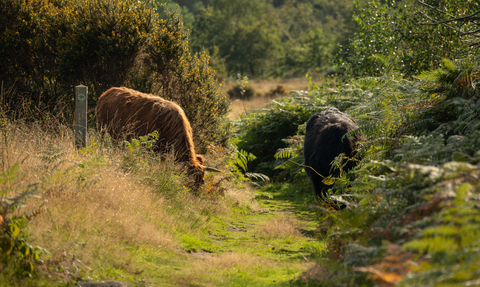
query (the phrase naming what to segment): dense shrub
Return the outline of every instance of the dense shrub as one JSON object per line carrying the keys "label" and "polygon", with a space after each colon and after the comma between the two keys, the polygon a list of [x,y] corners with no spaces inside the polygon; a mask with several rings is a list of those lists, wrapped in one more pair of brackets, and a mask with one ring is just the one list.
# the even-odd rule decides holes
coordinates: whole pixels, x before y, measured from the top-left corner
{"label": "dense shrub", "polygon": [[153,93],[177,102],[183,107],[192,125],[197,142],[203,144],[207,141],[215,140],[221,132],[221,119],[227,113],[228,102],[225,96],[220,94],[213,70],[208,66],[209,57],[203,54],[193,54],[189,53],[187,33],[183,28],[182,19],[174,12],[166,12],[167,18],[161,20],[147,2],[113,0],[35,1],[6,0],[0,3],[0,57],[6,61],[0,67],[0,74],[4,87],[16,91],[8,93],[6,110],[12,110],[27,97],[31,105],[48,112],[58,112],[67,105],[71,110],[73,106],[73,87],[81,83],[89,87],[89,104],[91,108],[95,107],[97,99],[102,92],[113,86],[128,86],[147,93]]}
{"label": "dense shrub", "polygon": [[284,97],[289,95],[289,93],[283,85],[279,85],[275,88],[271,89],[264,94],[265,97],[269,98],[273,98]]}
{"label": "dense shrub", "polygon": [[229,102],[226,95],[221,94],[214,72],[209,66],[209,56],[204,53],[197,53],[192,55],[189,51],[187,32],[183,28],[182,18],[174,12],[166,11],[168,17],[164,20],[158,19],[152,34],[146,46],[145,67],[150,74],[148,79],[153,83],[151,92],[176,102],[184,109],[194,131],[194,136],[201,148],[205,149],[207,141],[216,141],[224,138],[226,132],[221,130],[222,120],[228,112]]}
{"label": "dense shrub", "polygon": [[239,148],[255,155],[257,159],[251,163],[251,168],[257,172],[264,173],[268,175],[272,175],[275,160],[274,155],[278,149],[286,147],[283,140],[296,134],[299,126],[305,123],[311,115],[324,109],[323,104],[323,99],[315,98],[310,99],[301,95],[296,96],[281,98],[271,102],[267,108],[250,111],[240,116],[234,123],[236,129],[235,134],[241,141],[237,144]]}
{"label": "dense shrub", "polygon": [[258,95],[252,87],[248,86],[243,87],[239,84],[237,84],[229,90],[227,92],[228,95],[231,100],[239,99],[244,100],[250,100],[254,97]]}
{"label": "dense shrub", "polygon": [[57,101],[73,102],[72,92],[75,85],[84,84],[90,87],[90,93],[93,97],[90,102],[93,106],[101,92],[112,86],[118,86],[124,83],[152,27],[153,13],[141,2],[132,10],[132,3],[115,0],[93,1],[82,0],[66,1],[20,1],[8,0],[2,2],[5,10],[2,17],[8,17],[0,22],[9,22],[1,30],[0,56],[7,61],[0,69],[0,75],[6,87],[14,86],[19,93],[30,93],[32,100],[52,105]]}

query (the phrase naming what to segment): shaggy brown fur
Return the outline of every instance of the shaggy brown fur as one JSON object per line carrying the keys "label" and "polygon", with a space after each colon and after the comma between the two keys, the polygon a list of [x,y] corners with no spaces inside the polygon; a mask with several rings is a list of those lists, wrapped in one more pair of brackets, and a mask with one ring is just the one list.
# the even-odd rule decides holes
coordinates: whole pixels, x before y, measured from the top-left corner
{"label": "shaggy brown fur", "polygon": [[188,162],[189,174],[194,176],[195,184],[197,186],[204,183],[204,173],[207,168],[203,166],[204,159],[200,155],[196,155],[192,137],[192,130],[189,122],[182,108],[176,104],[160,97],[149,94],[145,94],[134,90],[122,87],[112,87],[101,95],[98,101],[97,110],[97,126],[102,137],[106,130],[113,138],[117,138],[121,135],[125,136],[127,140],[136,137],[146,135],[158,130],[159,138],[156,143],[155,150],[158,152],[164,152],[173,147],[175,154],[175,159],[180,162]]}

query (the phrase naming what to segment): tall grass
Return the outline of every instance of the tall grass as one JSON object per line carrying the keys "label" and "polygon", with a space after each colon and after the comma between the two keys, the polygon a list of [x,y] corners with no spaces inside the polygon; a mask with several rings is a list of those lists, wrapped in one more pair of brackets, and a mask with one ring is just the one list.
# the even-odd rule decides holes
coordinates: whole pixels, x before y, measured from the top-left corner
{"label": "tall grass", "polygon": [[[141,261],[148,257],[145,253],[153,252],[155,258],[172,254],[172,260],[181,260],[185,248],[184,235],[201,238],[211,224],[210,215],[228,214],[234,206],[256,207],[251,201],[253,195],[248,189],[232,185],[222,191],[222,197],[213,192],[223,186],[213,186],[223,175],[207,174],[207,183],[198,195],[192,195],[183,167],[173,162],[171,155],[159,156],[145,150],[129,150],[121,143],[99,140],[94,131],[89,133],[90,146],[80,150],[75,149],[72,129],[55,121],[46,121],[28,124],[2,119],[0,150],[0,173],[19,162],[21,176],[13,182],[0,184],[2,188],[7,184],[20,187],[32,182],[38,183],[38,199],[30,199],[23,211],[40,210],[39,214],[32,218],[25,229],[30,233],[29,242],[46,250],[40,256],[44,263],[35,266],[41,279],[52,275],[51,284],[57,281],[74,282],[78,280],[116,278],[123,272],[134,276],[128,280],[139,280],[137,269]],[[20,281],[12,285],[30,285],[15,277],[0,271],[5,282]],[[214,157],[206,156],[210,162],[218,164],[227,156],[227,151]],[[10,266],[0,266],[0,270],[8,269]],[[231,184],[225,180],[220,184]],[[111,271],[112,266],[118,267]]]}

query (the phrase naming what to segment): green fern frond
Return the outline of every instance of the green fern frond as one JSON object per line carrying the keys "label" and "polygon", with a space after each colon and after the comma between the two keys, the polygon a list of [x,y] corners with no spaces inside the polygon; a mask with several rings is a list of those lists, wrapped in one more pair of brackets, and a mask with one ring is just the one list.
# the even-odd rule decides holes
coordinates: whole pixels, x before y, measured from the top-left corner
{"label": "green fern frond", "polygon": [[39,152],[39,154],[35,156],[40,159],[43,163],[44,164],[37,166],[41,169],[45,170],[50,174],[57,170],[59,166],[63,163],[67,161],[68,160],[63,158],[68,154],[68,152],[63,150],[65,149],[51,144],[44,150]]}
{"label": "green fern frond", "polygon": [[279,149],[275,155],[275,159],[287,159],[292,157],[295,155],[296,151],[295,149],[289,147],[287,148]]}
{"label": "green fern frond", "polygon": [[397,136],[400,136],[406,134],[411,134],[420,132],[428,130],[428,129],[431,125],[431,124],[435,122],[434,119],[430,118],[426,118],[424,119],[416,119],[401,126],[400,126],[396,132]]}
{"label": "green fern frond", "polygon": [[269,182],[270,180],[271,179],[267,176],[263,174],[259,173],[252,173],[249,172],[245,173],[245,176],[251,179],[257,179],[261,180],[265,182]]}
{"label": "green fern frond", "polygon": [[375,135],[379,134],[384,127],[384,123],[382,122],[381,122],[374,121],[367,124],[362,125],[358,128],[352,131],[351,131],[345,135],[349,137],[358,134],[363,134],[367,135],[367,137],[371,135]]}

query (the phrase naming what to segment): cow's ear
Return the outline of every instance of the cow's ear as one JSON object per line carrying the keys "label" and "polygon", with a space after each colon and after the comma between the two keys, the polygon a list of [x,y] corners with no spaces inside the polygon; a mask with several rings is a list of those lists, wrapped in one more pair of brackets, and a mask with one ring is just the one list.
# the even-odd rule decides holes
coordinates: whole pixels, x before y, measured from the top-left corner
{"label": "cow's ear", "polygon": [[204,161],[204,160],[203,156],[199,155],[196,155],[196,159],[199,163],[203,165]]}

